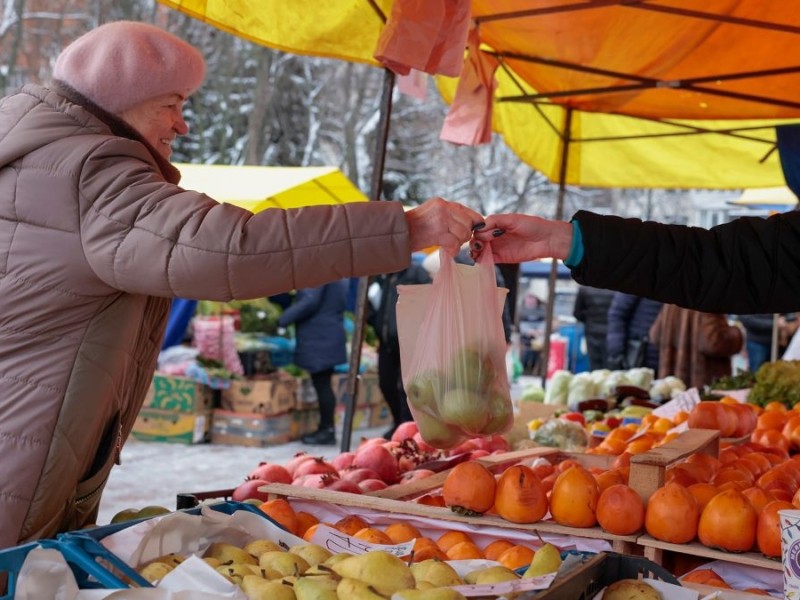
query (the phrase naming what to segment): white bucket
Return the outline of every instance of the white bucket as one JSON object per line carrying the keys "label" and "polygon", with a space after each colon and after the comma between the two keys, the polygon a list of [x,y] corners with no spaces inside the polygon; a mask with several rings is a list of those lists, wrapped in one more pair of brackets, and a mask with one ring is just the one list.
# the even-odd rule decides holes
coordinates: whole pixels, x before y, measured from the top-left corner
{"label": "white bucket", "polygon": [[782,560],[784,577],[784,598],[794,600],[800,600],[800,510],[778,510],[781,533]]}

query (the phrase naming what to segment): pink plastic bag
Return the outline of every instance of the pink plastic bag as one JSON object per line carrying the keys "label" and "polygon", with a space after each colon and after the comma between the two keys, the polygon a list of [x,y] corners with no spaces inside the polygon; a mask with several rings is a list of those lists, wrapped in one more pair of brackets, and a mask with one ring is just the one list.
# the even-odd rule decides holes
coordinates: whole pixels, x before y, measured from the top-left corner
{"label": "pink plastic bag", "polygon": [[244,370],[236,348],[234,321],[233,317],[228,315],[220,316],[198,316],[193,319],[193,329],[194,345],[199,351],[201,356],[210,359],[219,361],[229,371],[235,375],[244,375]]}
{"label": "pink plastic bag", "polygon": [[427,443],[438,448],[450,448],[469,438],[491,435],[507,431],[514,420],[505,363],[506,344],[502,324],[502,309],[507,290],[497,287],[493,259],[488,248],[475,266],[458,264],[440,249],[440,269],[431,285],[398,286],[397,318],[403,382],[407,393],[409,406],[423,438]]}

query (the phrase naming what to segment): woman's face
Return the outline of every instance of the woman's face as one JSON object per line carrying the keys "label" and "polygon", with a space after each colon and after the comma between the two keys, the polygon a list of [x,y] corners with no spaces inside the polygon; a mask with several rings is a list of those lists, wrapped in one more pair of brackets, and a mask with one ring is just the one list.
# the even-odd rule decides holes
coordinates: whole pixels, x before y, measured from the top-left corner
{"label": "woman's face", "polygon": [[165,159],[169,160],[172,150],[171,145],[178,135],[186,135],[189,130],[182,113],[184,104],[186,99],[178,94],[169,94],[145,101],[123,112],[118,115],[141,134]]}

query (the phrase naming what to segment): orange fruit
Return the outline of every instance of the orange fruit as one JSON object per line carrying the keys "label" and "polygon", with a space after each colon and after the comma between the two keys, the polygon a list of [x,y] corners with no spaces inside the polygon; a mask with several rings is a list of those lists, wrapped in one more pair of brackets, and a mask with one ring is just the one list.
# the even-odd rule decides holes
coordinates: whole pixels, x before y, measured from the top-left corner
{"label": "orange fruit", "polygon": [[781,528],[778,515],[778,510],[787,510],[795,508],[793,504],[785,501],[776,500],[767,504],[761,511],[758,516],[756,535],[756,539],[759,550],[766,556],[771,557],[781,557]]}
{"label": "orange fruit", "polygon": [[712,484],[704,482],[698,482],[687,487],[688,490],[696,500],[698,508],[701,511],[714,496],[718,493],[718,489]]}
{"label": "orange fruit", "polygon": [[496,484],[495,477],[487,467],[477,461],[467,461],[458,464],[449,472],[442,486],[442,494],[445,505],[463,512],[475,514],[482,514],[491,508],[494,502]]}
{"label": "orange fruit", "polygon": [[586,470],[579,466],[573,466],[560,474],[556,479],[551,492],[550,503],[550,510],[553,520],[562,525],[573,527],[593,527],[596,523],[596,517],[595,513],[599,492],[598,486],[593,476]]}
{"label": "orange fruit", "polygon": [[413,549],[412,562],[420,562],[429,559],[447,560],[447,556],[432,539],[425,537],[420,537],[416,539]]}
{"label": "orange fruit", "polygon": [[515,570],[524,566],[529,566],[535,553],[532,549],[522,545],[514,545],[502,553],[497,559],[497,561],[511,570]]}
{"label": "orange fruit", "polygon": [[484,555],[480,548],[473,542],[469,541],[462,541],[452,546],[446,551],[446,555],[449,560],[458,560],[483,559]]}
{"label": "orange fruit", "polygon": [[393,523],[386,527],[384,531],[394,544],[398,544],[422,537],[421,534],[417,528],[410,524],[400,522],[402,523]]}
{"label": "orange fruit", "polygon": [[449,530],[442,534],[436,541],[437,546],[446,553],[451,547],[459,543],[466,542],[474,543],[474,541],[470,535],[465,532],[457,530]]}
{"label": "orange fruit", "polygon": [[313,525],[319,523],[319,519],[315,516],[305,511],[296,511],[297,523],[297,528],[296,535],[303,537],[306,531]]}
{"label": "orange fruit", "polygon": [[367,527],[360,530],[353,535],[353,537],[373,544],[378,544],[389,545],[393,544],[392,539],[383,531],[371,527]]}
{"label": "orange fruit", "polygon": [[297,532],[298,522],[297,515],[287,500],[282,498],[275,498],[277,499],[268,500],[261,504],[258,508],[278,524],[286,530],[294,534]]}
{"label": "orange fruit", "polygon": [[699,513],[695,498],[686,488],[676,483],[670,482],[655,491],[648,500],[645,513],[645,529],[649,535],[659,540],[679,544],[687,543],[693,540],[697,532]]}
{"label": "orange fruit", "polygon": [[758,515],[749,501],[739,490],[726,490],[713,497],[708,503],[700,515],[697,533],[700,542],[709,547],[722,549],[731,552],[746,552],[752,548],[756,540],[756,534]]}
{"label": "orange fruit", "polygon": [[497,482],[494,503],[494,507],[498,515],[505,520],[517,523],[532,523],[540,520],[547,514],[548,506],[545,487],[530,467],[523,465],[513,465],[505,470]]}
{"label": "orange fruit", "polygon": [[501,554],[506,550],[512,547],[514,544],[507,540],[502,539],[496,540],[487,545],[483,550],[484,556],[487,559],[496,561]]}
{"label": "orange fruit", "polygon": [[635,490],[624,484],[613,485],[602,492],[598,498],[596,512],[597,521],[604,530],[615,535],[629,535],[641,530],[644,522],[645,508],[641,497]]}
{"label": "orange fruit", "polygon": [[369,527],[369,523],[364,519],[357,515],[349,515],[340,519],[334,524],[334,528],[348,535],[353,536],[359,531]]}

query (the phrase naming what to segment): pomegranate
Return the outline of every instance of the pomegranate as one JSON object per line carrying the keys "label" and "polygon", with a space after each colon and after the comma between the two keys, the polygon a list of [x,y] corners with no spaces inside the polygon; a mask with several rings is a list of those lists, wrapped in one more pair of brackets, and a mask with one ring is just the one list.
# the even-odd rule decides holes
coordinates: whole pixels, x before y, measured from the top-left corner
{"label": "pomegranate", "polygon": [[269,499],[269,493],[258,491],[258,488],[268,484],[268,482],[260,479],[246,479],[243,483],[236,487],[231,495],[231,499],[235,501],[242,502],[248,499],[254,498],[259,500],[266,501]]}
{"label": "pomegranate", "polygon": [[362,438],[360,443],[356,450],[356,453],[364,447],[375,444],[382,445],[388,441],[381,437],[377,437],[373,438]]}
{"label": "pomegranate", "polygon": [[398,475],[398,465],[397,460],[391,452],[381,445],[371,444],[357,450],[353,465],[358,468],[367,468],[376,472],[381,480],[388,484],[396,482]]}
{"label": "pomegranate", "polygon": [[362,490],[357,483],[347,479],[331,478],[329,482],[325,487],[325,489],[349,493],[362,494]]}
{"label": "pomegranate", "polygon": [[260,479],[267,482],[274,483],[280,483],[291,484],[293,478],[285,467],[277,464],[262,462],[248,475],[249,478],[254,479]]}
{"label": "pomegranate", "polygon": [[408,483],[416,480],[425,478],[435,474],[434,472],[428,469],[414,469],[403,474],[400,479],[400,483]]}
{"label": "pomegranate", "polygon": [[420,451],[427,454],[432,454],[437,452],[438,450],[434,447],[424,441],[420,433],[418,431],[412,438],[416,443]]}
{"label": "pomegranate", "polygon": [[340,472],[352,466],[353,461],[355,457],[355,452],[346,451],[341,453],[336,456],[330,461],[332,466],[338,471]]}
{"label": "pomegranate", "polygon": [[412,439],[415,434],[418,433],[419,429],[415,421],[408,421],[400,424],[391,436],[391,441],[401,442],[408,439]]}
{"label": "pomegranate", "polygon": [[338,470],[320,456],[319,457],[304,461],[297,466],[294,473],[294,478],[309,474],[333,474],[338,476]]}
{"label": "pomegranate", "polygon": [[314,457],[303,451],[296,454],[287,462],[286,467],[287,470],[292,477],[296,477],[295,471],[297,467],[305,461],[314,458]]}
{"label": "pomegranate", "polygon": [[350,480],[357,484],[367,479],[378,479],[380,478],[378,474],[370,469],[360,468],[350,468],[345,470],[340,474],[343,479]]}
{"label": "pomegranate", "polygon": [[308,474],[299,476],[293,480],[292,485],[303,487],[318,489],[325,488],[327,484],[326,482],[331,476],[330,474],[317,473],[313,474]]}
{"label": "pomegranate", "polygon": [[389,486],[383,481],[379,479],[368,479],[363,481],[358,484],[363,493],[384,489]]}

